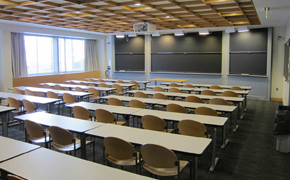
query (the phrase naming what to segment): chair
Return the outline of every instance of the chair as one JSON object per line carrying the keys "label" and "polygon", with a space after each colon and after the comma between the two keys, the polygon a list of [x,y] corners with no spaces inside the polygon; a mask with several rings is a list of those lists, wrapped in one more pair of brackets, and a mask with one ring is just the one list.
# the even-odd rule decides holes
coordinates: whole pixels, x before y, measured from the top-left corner
{"label": "chair", "polygon": [[153,91],[165,92],[165,89],[161,87],[156,86],[156,87],[153,88]]}
{"label": "chair", "polygon": [[32,91],[28,89],[25,89],[25,95],[27,95],[36,96],[35,92]]}
{"label": "chair", "polygon": [[82,85],[87,86],[88,84],[84,82],[80,82],[79,85]]}
{"label": "chair", "polygon": [[113,113],[108,111],[104,109],[96,109],[95,112],[95,117],[97,122],[107,123],[121,125],[125,124],[125,122],[117,121],[115,121],[115,117]]}
{"label": "chair", "polygon": [[207,129],[205,125],[199,122],[192,120],[183,120],[178,123],[178,129],[180,134],[185,135],[197,137],[201,137],[208,138],[209,136],[207,132]]}
{"label": "chair", "polygon": [[220,89],[221,90],[223,88],[217,85],[213,85],[208,88],[210,89]]}
{"label": "chair", "polygon": [[224,91],[222,94],[222,96],[229,97],[238,97],[238,94],[236,92],[230,91]]}
{"label": "chair", "polygon": [[143,98],[148,98],[148,95],[143,92],[139,91],[135,93],[134,96],[134,97]]}
{"label": "chair", "polygon": [[218,116],[218,114],[214,109],[206,107],[198,107],[197,109],[196,107],[195,114],[200,115],[214,116]]}
{"label": "chair", "polygon": [[89,78],[88,81],[89,82],[96,82],[93,78]]}
{"label": "chair", "polygon": [[214,98],[209,100],[209,104],[224,105],[228,105],[228,102],[225,100],[221,98]]}
{"label": "chair", "polygon": [[161,99],[168,100],[168,97],[165,95],[161,93],[156,93],[153,95],[153,99]]}
{"label": "chair", "polygon": [[121,83],[123,84],[126,83],[122,80],[117,80],[116,84],[117,83]]}
{"label": "chair", "polygon": [[[76,138],[73,137],[72,133],[67,130],[60,127],[54,126],[50,126],[48,130],[49,130],[50,136],[53,142],[54,142],[53,147],[60,151],[67,152],[65,153],[73,151],[74,152],[74,156],[76,156],[76,150],[81,148],[81,143],[80,139]],[[93,144],[93,156],[95,162],[95,145],[94,141],[92,141],[86,140],[86,145],[91,144]]]}
{"label": "chair", "polygon": [[229,89],[231,90],[244,90],[240,87],[238,86],[234,86]]}
{"label": "chair", "polygon": [[69,84],[72,84],[77,85],[77,83],[73,81],[69,81]]}
{"label": "chair", "polygon": [[139,153],[135,151],[134,146],[130,143],[122,139],[115,137],[105,137],[104,140],[104,145],[107,155],[106,159],[111,163],[121,166],[122,170],[123,168],[123,166],[136,166],[136,173],[138,173]]}
{"label": "chair", "polygon": [[179,87],[181,86],[176,83],[171,83],[170,82],[169,87]]}
{"label": "chair", "polygon": [[216,96],[216,93],[214,91],[206,89],[206,90],[201,91],[201,95],[205,95]]}
{"label": "chair", "polygon": [[182,87],[187,88],[195,88],[195,86],[191,84],[186,84]]}
{"label": "chair", "polygon": [[124,106],[123,102],[119,99],[112,97],[108,99],[108,105],[122,106]]}
{"label": "chair", "polygon": [[7,176],[8,180],[24,180],[24,179],[14,175],[8,174]]}
{"label": "chair", "polygon": [[173,87],[174,88],[170,88],[168,91],[168,92],[175,93],[181,93],[181,90],[177,88]]}
{"label": "chair", "polygon": [[[76,102],[75,96],[72,95],[68,93],[63,93],[63,98],[64,104],[71,104]],[[64,107],[63,105],[62,111],[62,115],[63,115]]]}
{"label": "chair", "polygon": [[[58,93],[57,95],[56,93],[51,91],[47,91],[47,93],[46,94],[48,98],[52,98],[59,99]],[[63,105],[65,103],[63,101],[60,101],[56,102],[53,104],[58,106],[58,115],[60,112],[59,113],[60,108],[60,105]]]}
{"label": "chair", "polygon": [[172,104],[168,104],[166,108],[166,111],[170,112],[183,113],[187,113],[186,108],[183,107],[183,106],[176,104],[170,103]]}
{"label": "chair", "polygon": [[64,88],[59,85],[55,85],[54,88],[56,90],[65,90],[65,88]]}
{"label": "chair", "polygon": [[[140,149],[140,152],[142,156],[142,158],[145,163],[142,167],[151,173],[154,174],[158,176],[178,176],[178,180],[179,178],[180,180],[179,175],[189,162],[187,161],[178,160],[176,154],[171,150],[165,147],[156,144],[152,144],[148,143],[149,144],[143,144]],[[191,178],[192,174],[190,174]]]}
{"label": "chair", "polygon": [[135,84],[135,86],[133,86],[132,85],[131,90],[138,90],[139,88],[139,83],[136,81],[130,81],[129,84]]}
{"label": "chair", "polygon": [[44,143],[46,148],[49,148],[48,143],[51,141],[49,135],[49,131],[45,131],[45,129],[39,124],[33,121],[28,120],[24,120],[24,122],[27,134],[27,140],[33,143],[39,144],[40,143]]}
{"label": "chair", "polygon": [[[20,103],[17,99],[10,97],[6,98],[8,99],[8,103],[9,107],[13,107],[17,109],[15,110],[13,110],[12,113],[12,121],[14,118],[14,114],[15,114],[19,115],[24,113],[21,109]],[[20,127],[20,131],[21,129],[21,127],[22,121],[19,121]]]}
{"label": "chair", "polygon": [[51,89],[53,88],[49,85],[45,83],[44,85],[43,83],[43,88]]}
{"label": "chair", "polygon": [[88,88],[88,92],[91,93],[93,93],[93,95],[89,95],[89,99],[94,100],[92,101],[96,102],[100,100],[100,95],[98,94],[100,94],[98,90],[94,88]]}
{"label": "chair", "polygon": [[116,88],[116,90],[114,90],[114,94],[119,95],[123,95],[124,93],[123,94],[123,90],[122,86],[121,86],[118,84],[114,84],[113,83],[112,88]]}
{"label": "chair", "polygon": [[30,100],[23,99],[22,102],[24,106],[26,113],[29,113],[36,112],[36,107],[34,103],[29,101]]}
{"label": "chair", "polygon": [[75,91],[82,92],[86,92],[85,89],[84,89],[80,87],[76,87],[75,90]]}
{"label": "chair", "polygon": [[129,107],[138,108],[146,109],[146,106],[144,102],[134,99],[133,99],[129,101]]}
{"label": "chair", "polygon": [[[200,98],[196,96],[188,96],[185,98],[185,102],[201,103],[203,103],[203,100]],[[195,109],[187,108],[185,108],[189,111],[191,111],[195,112]]]}
{"label": "chair", "polygon": [[102,79],[98,79],[97,82],[107,82]]}
{"label": "chair", "polygon": [[171,133],[171,132],[175,130],[173,129],[167,129],[167,127],[166,122],[162,119],[156,116],[150,115],[146,115],[141,118],[142,125],[144,129],[147,129],[156,131],[167,132]]}
{"label": "chair", "polygon": [[24,94],[22,93],[24,92],[19,89],[15,87],[13,87],[13,93],[16,94]]}
{"label": "chair", "polygon": [[110,88],[108,87],[110,86],[104,83],[101,83],[97,86],[102,87]]}
{"label": "chair", "polygon": [[74,106],[73,109],[73,114],[75,118],[86,120],[92,120],[92,117],[89,110],[83,107],[79,106]]}

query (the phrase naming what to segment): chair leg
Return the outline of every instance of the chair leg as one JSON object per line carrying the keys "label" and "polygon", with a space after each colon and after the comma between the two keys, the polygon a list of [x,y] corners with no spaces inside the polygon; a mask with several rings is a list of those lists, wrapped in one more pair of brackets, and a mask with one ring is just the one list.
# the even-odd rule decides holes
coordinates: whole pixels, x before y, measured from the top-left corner
{"label": "chair leg", "polygon": [[95,141],[93,141],[93,160],[95,163]]}

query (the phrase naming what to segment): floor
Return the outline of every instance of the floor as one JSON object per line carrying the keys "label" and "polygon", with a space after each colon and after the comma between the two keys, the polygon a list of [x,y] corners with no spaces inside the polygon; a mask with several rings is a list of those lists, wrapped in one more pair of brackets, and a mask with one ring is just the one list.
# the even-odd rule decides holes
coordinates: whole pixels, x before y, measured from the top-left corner
{"label": "floor", "polygon": [[[290,180],[290,172],[289,168],[290,162],[290,154],[281,153],[276,151],[276,139],[273,132],[275,113],[277,106],[282,104],[278,102],[258,100],[248,99],[248,109],[243,120],[238,120],[239,128],[234,134],[231,130],[227,135],[230,140],[230,142],[224,150],[218,148],[217,155],[220,159],[214,172],[208,172],[205,167],[205,160],[207,159],[208,165],[210,161],[209,156],[206,156],[199,158],[198,167],[198,179],[203,180],[265,180]],[[9,137],[23,141],[24,141],[24,132],[19,130],[19,126],[9,127]],[[96,163],[102,163],[102,151],[103,141],[100,139],[96,139]],[[189,179],[189,166],[181,173],[181,179],[185,180]],[[87,151],[88,160],[92,160],[92,148],[88,147]],[[179,159],[190,159],[190,156],[185,156],[181,154],[177,154]],[[146,170],[142,169],[142,175],[149,176],[151,175]],[[134,168],[128,167],[127,166],[126,171],[134,172]],[[160,179],[176,179],[174,178],[169,178],[157,177]],[[136,150],[138,151],[140,147],[136,146]],[[69,115],[67,110],[64,115]],[[2,135],[2,130],[0,127],[0,132]],[[78,152],[78,156],[80,157],[80,152]]]}

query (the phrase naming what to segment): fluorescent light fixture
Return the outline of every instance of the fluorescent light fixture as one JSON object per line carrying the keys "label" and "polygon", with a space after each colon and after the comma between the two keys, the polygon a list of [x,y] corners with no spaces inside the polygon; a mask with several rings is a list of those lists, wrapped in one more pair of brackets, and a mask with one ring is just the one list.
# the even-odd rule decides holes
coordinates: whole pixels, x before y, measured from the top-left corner
{"label": "fluorescent light fixture", "polygon": [[137,6],[141,5],[141,3],[135,3],[136,7]]}
{"label": "fluorescent light fixture", "polygon": [[160,33],[158,32],[154,32],[156,33],[152,34],[153,37],[160,36]]}
{"label": "fluorescent light fixture", "polygon": [[177,31],[173,34],[176,36],[183,36],[184,35],[183,31]]}
{"label": "fluorescent light fixture", "polygon": [[136,37],[138,35],[135,33],[132,33],[128,34],[128,37]]}
{"label": "fluorescent light fixture", "polygon": [[199,35],[208,35],[209,33],[209,31],[207,30],[201,30],[203,31],[199,31]]}
{"label": "fluorescent light fixture", "polygon": [[235,31],[235,28],[228,28],[224,31],[227,33],[235,33],[236,29]]}
{"label": "fluorescent light fixture", "polygon": [[246,27],[239,27],[238,32],[248,32],[250,30]]}
{"label": "fluorescent light fixture", "polygon": [[170,18],[170,16],[166,16],[166,18]]}
{"label": "fluorescent light fixture", "polygon": [[119,38],[124,38],[124,34],[117,34],[116,37]]}

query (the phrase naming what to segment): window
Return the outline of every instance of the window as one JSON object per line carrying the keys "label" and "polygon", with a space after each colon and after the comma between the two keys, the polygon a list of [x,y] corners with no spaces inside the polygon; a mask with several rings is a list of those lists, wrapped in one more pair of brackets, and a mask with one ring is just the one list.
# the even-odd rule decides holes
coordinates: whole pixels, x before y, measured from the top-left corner
{"label": "window", "polygon": [[60,73],[75,72],[83,72],[85,65],[85,55],[84,40],[78,39],[71,39],[59,37],[60,38],[54,37],[42,36],[24,35],[25,42],[26,56],[28,75],[54,74]]}

